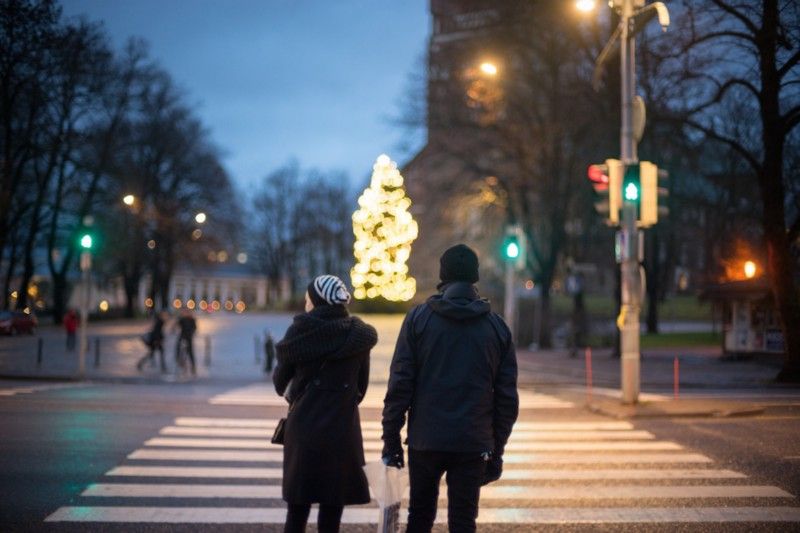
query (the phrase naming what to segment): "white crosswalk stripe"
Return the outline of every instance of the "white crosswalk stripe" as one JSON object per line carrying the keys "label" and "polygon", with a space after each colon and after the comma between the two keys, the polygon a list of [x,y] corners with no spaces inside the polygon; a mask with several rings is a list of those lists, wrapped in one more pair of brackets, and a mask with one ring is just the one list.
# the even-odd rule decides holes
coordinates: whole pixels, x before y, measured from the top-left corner
{"label": "white crosswalk stripe", "polygon": [[[793,495],[780,488],[750,481],[745,474],[716,466],[711,458],[637,428],[628,422],[596,420],[522,421],[516,425],[504,456],[504,478],[482,489],[479,524],[635,524],[800,522],[800,506]],[[123,463],[107,471],[103,478],[85,488],[75,505],[61,507],[45,519],[49,522],[135,523],[170,524],[282,524],[286,517],[281,495],[283,449],[268,442],[278,418],[188,417],[179,417],[129,454]],[[210,399],[214,405],[285,405],[285,401],[261,384],[218,395]],[[362,420],[366,461],[378,461],[382,445],[380,420]],[[343,524],[374,524],[378,516],[374,504],[344,509]],[[542,394],[528,392],[522,402],[532,409],[560,409],[573,403]],[[446,523],[446,490],[441,490],[437,523]],[[364,401],[383,402],[380,394],[374,393]]]}
{"label": "white crosswalk stripe", "polygon": [[[213,405],[269,406],[286,406],[288,402],[282,397],[277,395],[271,385],[264,383],[239,388],[214,396],[208,402]],[[572,402],[563,400],[550,395],[535,393],[525,390],[520,390],[520,406],[524,409],[559,409],[576,407]],[[382,408],[385,390],[376,387],[369,389],[361,404],[361,408]]]}

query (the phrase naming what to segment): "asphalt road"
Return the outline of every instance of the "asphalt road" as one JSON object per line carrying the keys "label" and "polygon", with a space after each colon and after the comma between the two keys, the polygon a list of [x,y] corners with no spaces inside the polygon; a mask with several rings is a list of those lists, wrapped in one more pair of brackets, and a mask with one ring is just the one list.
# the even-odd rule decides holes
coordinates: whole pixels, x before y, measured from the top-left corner
{"label": "asphalt road", "polygon": [[[257,370],[252,347],[255,324],[263,331],[263,318],[232,317],[200,326],[218,336],[218,344],[226,347],[218,358],[231,366],[217,370],[217,360],[196,380],[174,383],[152,379],[138,383],[92,382],[84,383],[0,381],[0,530],[13,531],[281,531],[280,449],[267,445],[267,434],[286,409]],[[523,370],[522,413],[506,454],[505,478],[483,490],[478,531],[800,531],[800,411],[790,391],[759,415],[740,418],[663,418],[628,421],[611,419],[587,412],[573,386],[534,379]],[[373,354],[371,389],[361,409],[368,460],[375,459],[380,445],[377,428],[391,351],[400,321],[395,317],[374,317],[382,341]],[[343,532],[374,531],[375,505],[347,508]],[[275,317],[284,325],[289,317]]]}

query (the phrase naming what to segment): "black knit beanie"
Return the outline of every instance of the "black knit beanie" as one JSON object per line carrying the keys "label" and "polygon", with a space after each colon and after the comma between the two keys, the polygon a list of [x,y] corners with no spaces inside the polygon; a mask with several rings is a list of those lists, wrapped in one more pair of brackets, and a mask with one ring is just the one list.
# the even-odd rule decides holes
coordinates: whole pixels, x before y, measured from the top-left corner
{"label": "black knit beanie", "polygon": [[455,281],[461,281],[471,283],[475,283],[479,280],[478,263],[478,258],[475,252],[469,247],[463,244],[458,244],[447,249],[442,255],[440,259],[440,278],[442,283],[447,283]]}

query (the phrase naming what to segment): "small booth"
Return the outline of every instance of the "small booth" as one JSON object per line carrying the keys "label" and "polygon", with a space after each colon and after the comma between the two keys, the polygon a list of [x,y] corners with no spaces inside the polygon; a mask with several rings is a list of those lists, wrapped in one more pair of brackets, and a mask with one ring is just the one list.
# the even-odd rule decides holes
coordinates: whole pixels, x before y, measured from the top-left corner
{"label": "small booth", "polygon": [[716,308],[721,308],[723,327],[723,356],[733,356],[760,353],[784,353],[784,340],[779,318],[770,290],[769,283],[764,277],[709,285],[700,295],[701,299],[711,301]]}

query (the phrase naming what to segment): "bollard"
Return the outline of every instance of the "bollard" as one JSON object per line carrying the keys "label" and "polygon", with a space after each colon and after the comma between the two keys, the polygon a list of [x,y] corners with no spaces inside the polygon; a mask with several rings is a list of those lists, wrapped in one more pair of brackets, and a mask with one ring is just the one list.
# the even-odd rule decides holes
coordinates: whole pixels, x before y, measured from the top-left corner
{"label": "bollard", "polygon": [[43,351],[43,338],[39,337],[38,339],[37,346],[37,367],[41,367],[42,363]]}
{"label": "bollard", "polygon": [[254,360],[257,365],[260,361],[260,340],[258,334],[254,335]]}
{"label": "bollard", "polygon": [[100,366],[100,338],[95,336],[94,351],[95,358],[94,363],[94,367],[97,368]]}
{"label": "bollard", "polygon": [[674,389],[674,399],[678,400],[679,396],[679,360],[678,356],[675,356],[674,361],[673,367]]}
{"label": "bollard", "polygon": [[586,347],[585,354],[586,380],[586,399],[587,403],[590,403],[592,399],[592,383],[593,379],[592,372],[592,360],[591,347]]}
{"label": "bollard", "polygon": [[209,335],[205,335],[205,349],[204,362],[206,367],[210,367],[211,363],[211,340]]}

